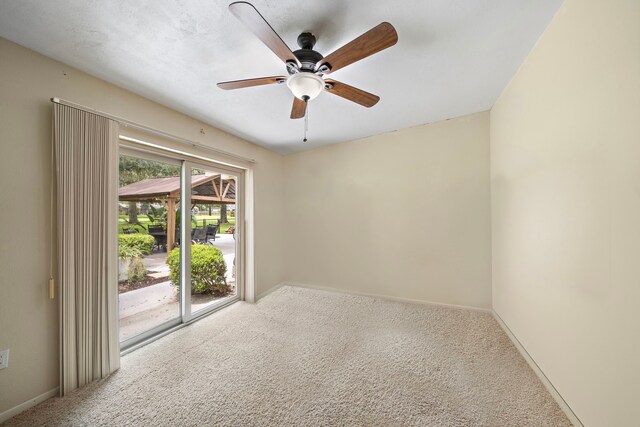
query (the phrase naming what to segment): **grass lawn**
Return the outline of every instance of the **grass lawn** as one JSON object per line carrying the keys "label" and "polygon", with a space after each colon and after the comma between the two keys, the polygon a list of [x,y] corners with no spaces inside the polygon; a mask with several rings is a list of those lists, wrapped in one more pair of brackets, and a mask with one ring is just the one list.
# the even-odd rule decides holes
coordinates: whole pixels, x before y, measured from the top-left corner
{"label": "grass lawn", "polygon": [[[211,224],[220,217],[217,215],[201,215],[199,214],[194,216],[198,227],[203,227],[204,223]],[[144,227],[135,226],[134,228],[140,233],[144,234],[148,233],[147,227],[150,223],[149,218],[143,214],[138,215],[138,220]],[[123,229],[132,227],[127,223],[128,215],[119,215],[119,232],[122,233]],[[221,229],[218,233],[224,233],[231,227],[235,225],[235,217],[228,216],[229,223],[226,224],[222,224]]]}

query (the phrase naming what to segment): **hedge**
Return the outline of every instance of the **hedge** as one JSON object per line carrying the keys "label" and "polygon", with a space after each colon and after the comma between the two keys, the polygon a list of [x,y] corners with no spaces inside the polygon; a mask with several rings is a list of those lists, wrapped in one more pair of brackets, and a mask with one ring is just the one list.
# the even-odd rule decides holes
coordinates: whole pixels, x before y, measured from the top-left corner
{"label": "hedge", "polygon": [[[226,281],[226,265],[221,250],[213,246],[204,244],[195,244],[191,246],[191,294],[211,293],[215,295],[225,295],[229,294],[231,290]],[[170,279],[173,285],[179,286],[180,282],[180,249],[179,247],[172,250],[168,256],[167,260],[170,270]]]}
{"label": "hedge", "polygon": [[154,244],[155,240],[153,236],[146,234],[119,234],[118,238],[118,242],[119,248],[134,248],[139,250],[142,255],[150,255],[152,251]]}

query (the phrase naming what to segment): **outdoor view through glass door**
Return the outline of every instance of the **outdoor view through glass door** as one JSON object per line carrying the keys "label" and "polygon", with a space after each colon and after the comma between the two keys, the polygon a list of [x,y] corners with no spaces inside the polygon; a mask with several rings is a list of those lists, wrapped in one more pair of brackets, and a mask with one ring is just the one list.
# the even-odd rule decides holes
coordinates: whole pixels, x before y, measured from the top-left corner
{"label": "outdoor view through glass door", "polygon": [[[123,348],[133,345],[167,329],[212,310],[239,297],[236,256],[238,230],[236,229],[238,176],[186,161],[126,150],[120,155],[118,208],[119,212],[118,237],[119,271],[119,313],[120,341]],[[183,272],[183,266],[191,266]],[[183,283],[191,284],[182,288]]]}
{"label": "outdoor view through glass door", "polygon": [[[153,160],[125,155],[121,155],[119,165],[119,224],[118,245],[119,267],[119,315],[120,341],[122,342],[169,323],[178,324],[181,318],[180,305],[179,279],[180,273],[177,274],[178,280],[172,280],[170,266],[167,262],[167,250],[175,245],[180,214],[178,201],[181,193],[181,163]],[[180,270],[180,259],[172,268]]]}
{"label": "outdoor view through glass door", "polygon": [[191,168],[192,190],[191,188],[192,226],[191,234],[192,238],[190,262],[191,266],[191,312],[194,313],[221,302],[230,297],[237,296],[235,263],[236,253],[235,229],[236,197],[236,187],[237,177],[206,169]]}

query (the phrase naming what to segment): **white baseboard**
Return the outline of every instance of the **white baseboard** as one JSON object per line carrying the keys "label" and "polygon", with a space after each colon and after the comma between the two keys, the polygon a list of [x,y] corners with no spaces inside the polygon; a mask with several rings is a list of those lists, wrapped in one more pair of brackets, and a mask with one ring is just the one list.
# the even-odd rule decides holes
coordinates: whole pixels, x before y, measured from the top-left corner
{"label": "white baseboard", "polygon": [[42,394],[5,411],[0,414],[0,424],[11,418],[50,398],[59,395],[59,388],[57,387]]}
{"label": "white baseboard", "polygon": [[564,399],[544,373],[510,329],[497,313],[493,309],[492,312],[495,319],[533,370],[554,399],[575,427],[583,427],[582,423]]}
{"label": "white baseboard", "polygon": [[287,285],[287,283],[283,282],[281,282],[256,296],[256,302],[282,287],[283,286]]}
{"label": "white baseboard", "polygon": [[414,304],[433,305],[451,308],[470,310],[491,313],[491,309],[469,306],[459,305],[423,300],[406,298],[380,294],[346,290],[327,286],[312,285],[294,282],[284,282],[271,289],[264,293],[266,295],[280,287],[286,285],[325,291],[359,296],[363,296],[398,302],[410,303]]}

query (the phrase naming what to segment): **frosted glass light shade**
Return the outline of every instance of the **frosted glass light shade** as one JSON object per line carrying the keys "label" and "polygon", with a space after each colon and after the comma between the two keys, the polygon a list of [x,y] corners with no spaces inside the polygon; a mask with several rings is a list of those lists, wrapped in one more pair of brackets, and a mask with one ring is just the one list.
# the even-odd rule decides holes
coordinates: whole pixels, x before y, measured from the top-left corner
{"label": "frosted glass light shade", "polygon": [[287,80],[287,85],[295,97],[296,97],[302,100],[306,96],[311,100],[317,97],[324,87],[324,80],[320,77],[310,72],[300,72],[290,76]]}

